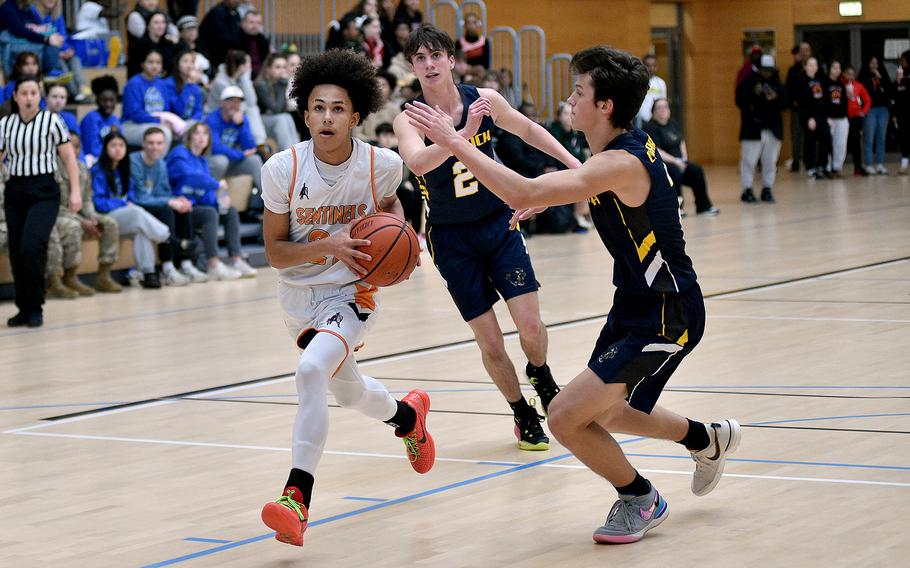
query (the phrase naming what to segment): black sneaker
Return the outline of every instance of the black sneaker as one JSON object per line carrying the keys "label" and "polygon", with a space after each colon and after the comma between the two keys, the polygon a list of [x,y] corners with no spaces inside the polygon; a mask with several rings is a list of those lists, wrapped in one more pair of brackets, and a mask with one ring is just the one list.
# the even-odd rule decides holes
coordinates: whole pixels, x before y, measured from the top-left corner
{"label": "black sneaker", "polygon": [[515,435],[519,439],[518,446],[519,450],[532,451],[544,451],[549,449],[549,439],[544,432],[540,423],[544,420],[532,407],[529,413],[523,416],[514,416],[515,426]]}
{"label": "black sneaker", "polygon": [[548,408],[550,403],[560,390],[559,386],[555,383],[548,365],[538,368],[528,362],[525,371],[529,382],[534,388],[542,405],[543,409],[544,415],[548,415]]}
{"label": "black sneaker", "polygon": [[31,328],[42,327],[43,325],[43,314],[40,312],[34,312],[29,316],[27,326]]}
{"label": "black sneaker", "polygon": [[7,320],[7,325],[10,327],[23,327],[29,324],[29,316],[23,312],[20,312]]}
{"label": "black sneaker", "polygon": [[143,288],[150,289],[160,289],[162,285],[159,276],[155,271],[151,273],[145,273],[140,283]]}
{"label": "black sneaker", "polygon": [[761,196],[761,201],[770,203],[774,203],[775,201],[770,188],[767,187],[762,189]]}
{"label": "black sneaker", "polygon": [[743,190],[741,197],[741,201],[747,203],[753,203],[758,202],[751,188]]}

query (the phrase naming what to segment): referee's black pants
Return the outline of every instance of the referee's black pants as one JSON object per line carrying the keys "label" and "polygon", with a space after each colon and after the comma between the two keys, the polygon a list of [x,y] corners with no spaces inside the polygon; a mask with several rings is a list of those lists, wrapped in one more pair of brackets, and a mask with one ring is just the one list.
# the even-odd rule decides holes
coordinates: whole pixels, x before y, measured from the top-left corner
{"label": "referee's black pants", "polygon": [[59,211],[60,203],[60,189],[52,174],[31,176],[13,176],[6,182],[4,206],[8,231],[9,256],[15,287],[15,302],[21,314],[29,315],[42,312],[45,295],[45,270],[49,237]]}

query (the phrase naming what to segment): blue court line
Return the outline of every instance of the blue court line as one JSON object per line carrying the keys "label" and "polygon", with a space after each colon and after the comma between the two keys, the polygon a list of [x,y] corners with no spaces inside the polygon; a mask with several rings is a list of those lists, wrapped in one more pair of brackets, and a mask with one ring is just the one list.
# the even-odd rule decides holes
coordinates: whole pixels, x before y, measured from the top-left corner
{"label": "blue court line", "polygon": [[671,390],[675,388],[696,389],[742,389],[746,388],[753,389],[910,389],[909,385],[892,385],[888,386],[880,385],[731,385],[728,384],[724,385],[674,385],[663,390]]}
{"label": "blue court line", "polygon": [[[759,463],[789,465],[797,465],[862,469],[888,470],[901,471],[910,471],[910,467],[904,466],[896,466],[823,462],[800,461],[794,460],[755,459],[747,458],[734,458],[730,457],[725,461],[730,462]],[[690,456],[662,454],[627,453],[627,457],[659,458],[664,459],[676,459],[691,460]]]}
{"label": "blue court line", "polygon": [[[309,523],[309,527],[326,524],[380,509],[469,485],[536,467],[571,457],[572,453],[566,453],[561,455],[512,467],[502,470],[409,495],[322,519]],[[142,568],[157,568],[179,563],[268,539],[274,538],[274,532],[269,532],[264,534],[201,551],[143,566]],[[618,442],[622,445],[647,439],[641,436]]]}
{"label": "blue court line", "polygon": [[384,502],[389,501],[389,499],[377,498],[364,497],[350,496],[346,496],[342,499],[351,500],[365,501],[380,502]]}
{"label": "blue court line", "polygon": [[19,406],[0,406],[0,411],[7,410],[22,410],[47,408],[70,407],[95,406],[103,406],[123,404],[125,403],[122,401],[103,401],[99,402],[74,403],[56,404],[43,404]]}
{"label": "blue court line", "polygon": [[838,416],[832,416],[808,418],[755,422],[751,425],[767,425],[793,423],[811,422],[820,421],[844,419],[885,417],[910,416],[910,413],[879,413],[875,414],[848,415]]}
{"label": "blue court line", "polygon": [[194,537],[189,537],[182,540],[193,542],[208,543],[221,544],[225,544],[233,542],[229,540],[215,539],[204,538]]}

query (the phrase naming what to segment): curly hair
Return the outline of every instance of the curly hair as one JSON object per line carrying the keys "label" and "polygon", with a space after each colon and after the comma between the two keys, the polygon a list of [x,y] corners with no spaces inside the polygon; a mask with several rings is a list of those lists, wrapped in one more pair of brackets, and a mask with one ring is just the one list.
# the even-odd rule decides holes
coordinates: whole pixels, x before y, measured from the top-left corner
{"label": "curly hair", "polygon": [[624,51],[607,46],[597,46],[577,52],[570,61],[573,74],[588,74],[594,87],[594,100],[599,101],[612,100],[614,109],[610,121],[615,128],[631,128],[632,121],[642,104],[649,87],[649,74],[642,60]]}
{"label": "curly hair", "polygon": [[116,97],[119,93],[119,86],[116,79],[111,75],[102,75],[91,80],[91,90],[95,97],[100,97],[100,94],[105,91],[113,91]]}
{"label": "curly hair", "polygon": [[307,57],[302,60],[296,71],[290,96],[296,101],[298,110],[302,114],[308,107],[308,99],[313,89],[319,85],[334,85],[346,90],[352,102],[354,112],[359,113],[361,122],[370,114],[382,107],[382,94],[376,80],[376,71],[365,55],[348,50],[333,49],[317,55]]}

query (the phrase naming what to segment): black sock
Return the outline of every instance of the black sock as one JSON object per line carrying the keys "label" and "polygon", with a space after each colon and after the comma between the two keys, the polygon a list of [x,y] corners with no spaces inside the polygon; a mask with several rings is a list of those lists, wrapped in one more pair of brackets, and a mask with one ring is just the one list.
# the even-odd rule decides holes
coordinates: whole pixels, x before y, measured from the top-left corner
{"label": "black sock", "polygon": [[651,490],[651,484],[636,471],[636,477],[630,484],[620,487],[616,487],[617,492],[621,495],[628,496],[633,496],[637,497],[647,495]]}
{"label": "black sock", "polygon": [[691,419],[687,419],[688,423],[688,431],[684,438],[677,442],[683,445],[690,451],[699,451],[709,447],[710,440],[705,423],[692,421]]}
{"label": "black sock", "polygon": [[508,402],[511,408],[515,417],[523,417],[535,412],[533,408],[527,403],[526,399],[523,396],[514,402]]}
{"label": "black sock", "polygon": [[416,413],[413,408],[400,401],[397,401],[397,410],[394,416],[385,422],[406,435],[412,431],[416,424]]}
{"label": "black sock", "polygon": [[548,365],[544,361],[544,364],[538,367],[534,365],[529,361],[526,366],[526,374],[530,376],[540,375],[545,376],[550,372]]}
{"label": "black sock", "polygon": [[[301,493],[299,500],[309,509],[311,500],[314,478],[312,474],[296,468],[293,468],[290,473],[285,487],[296,487]],[[296,499],[296,495],[291,497]]]}

